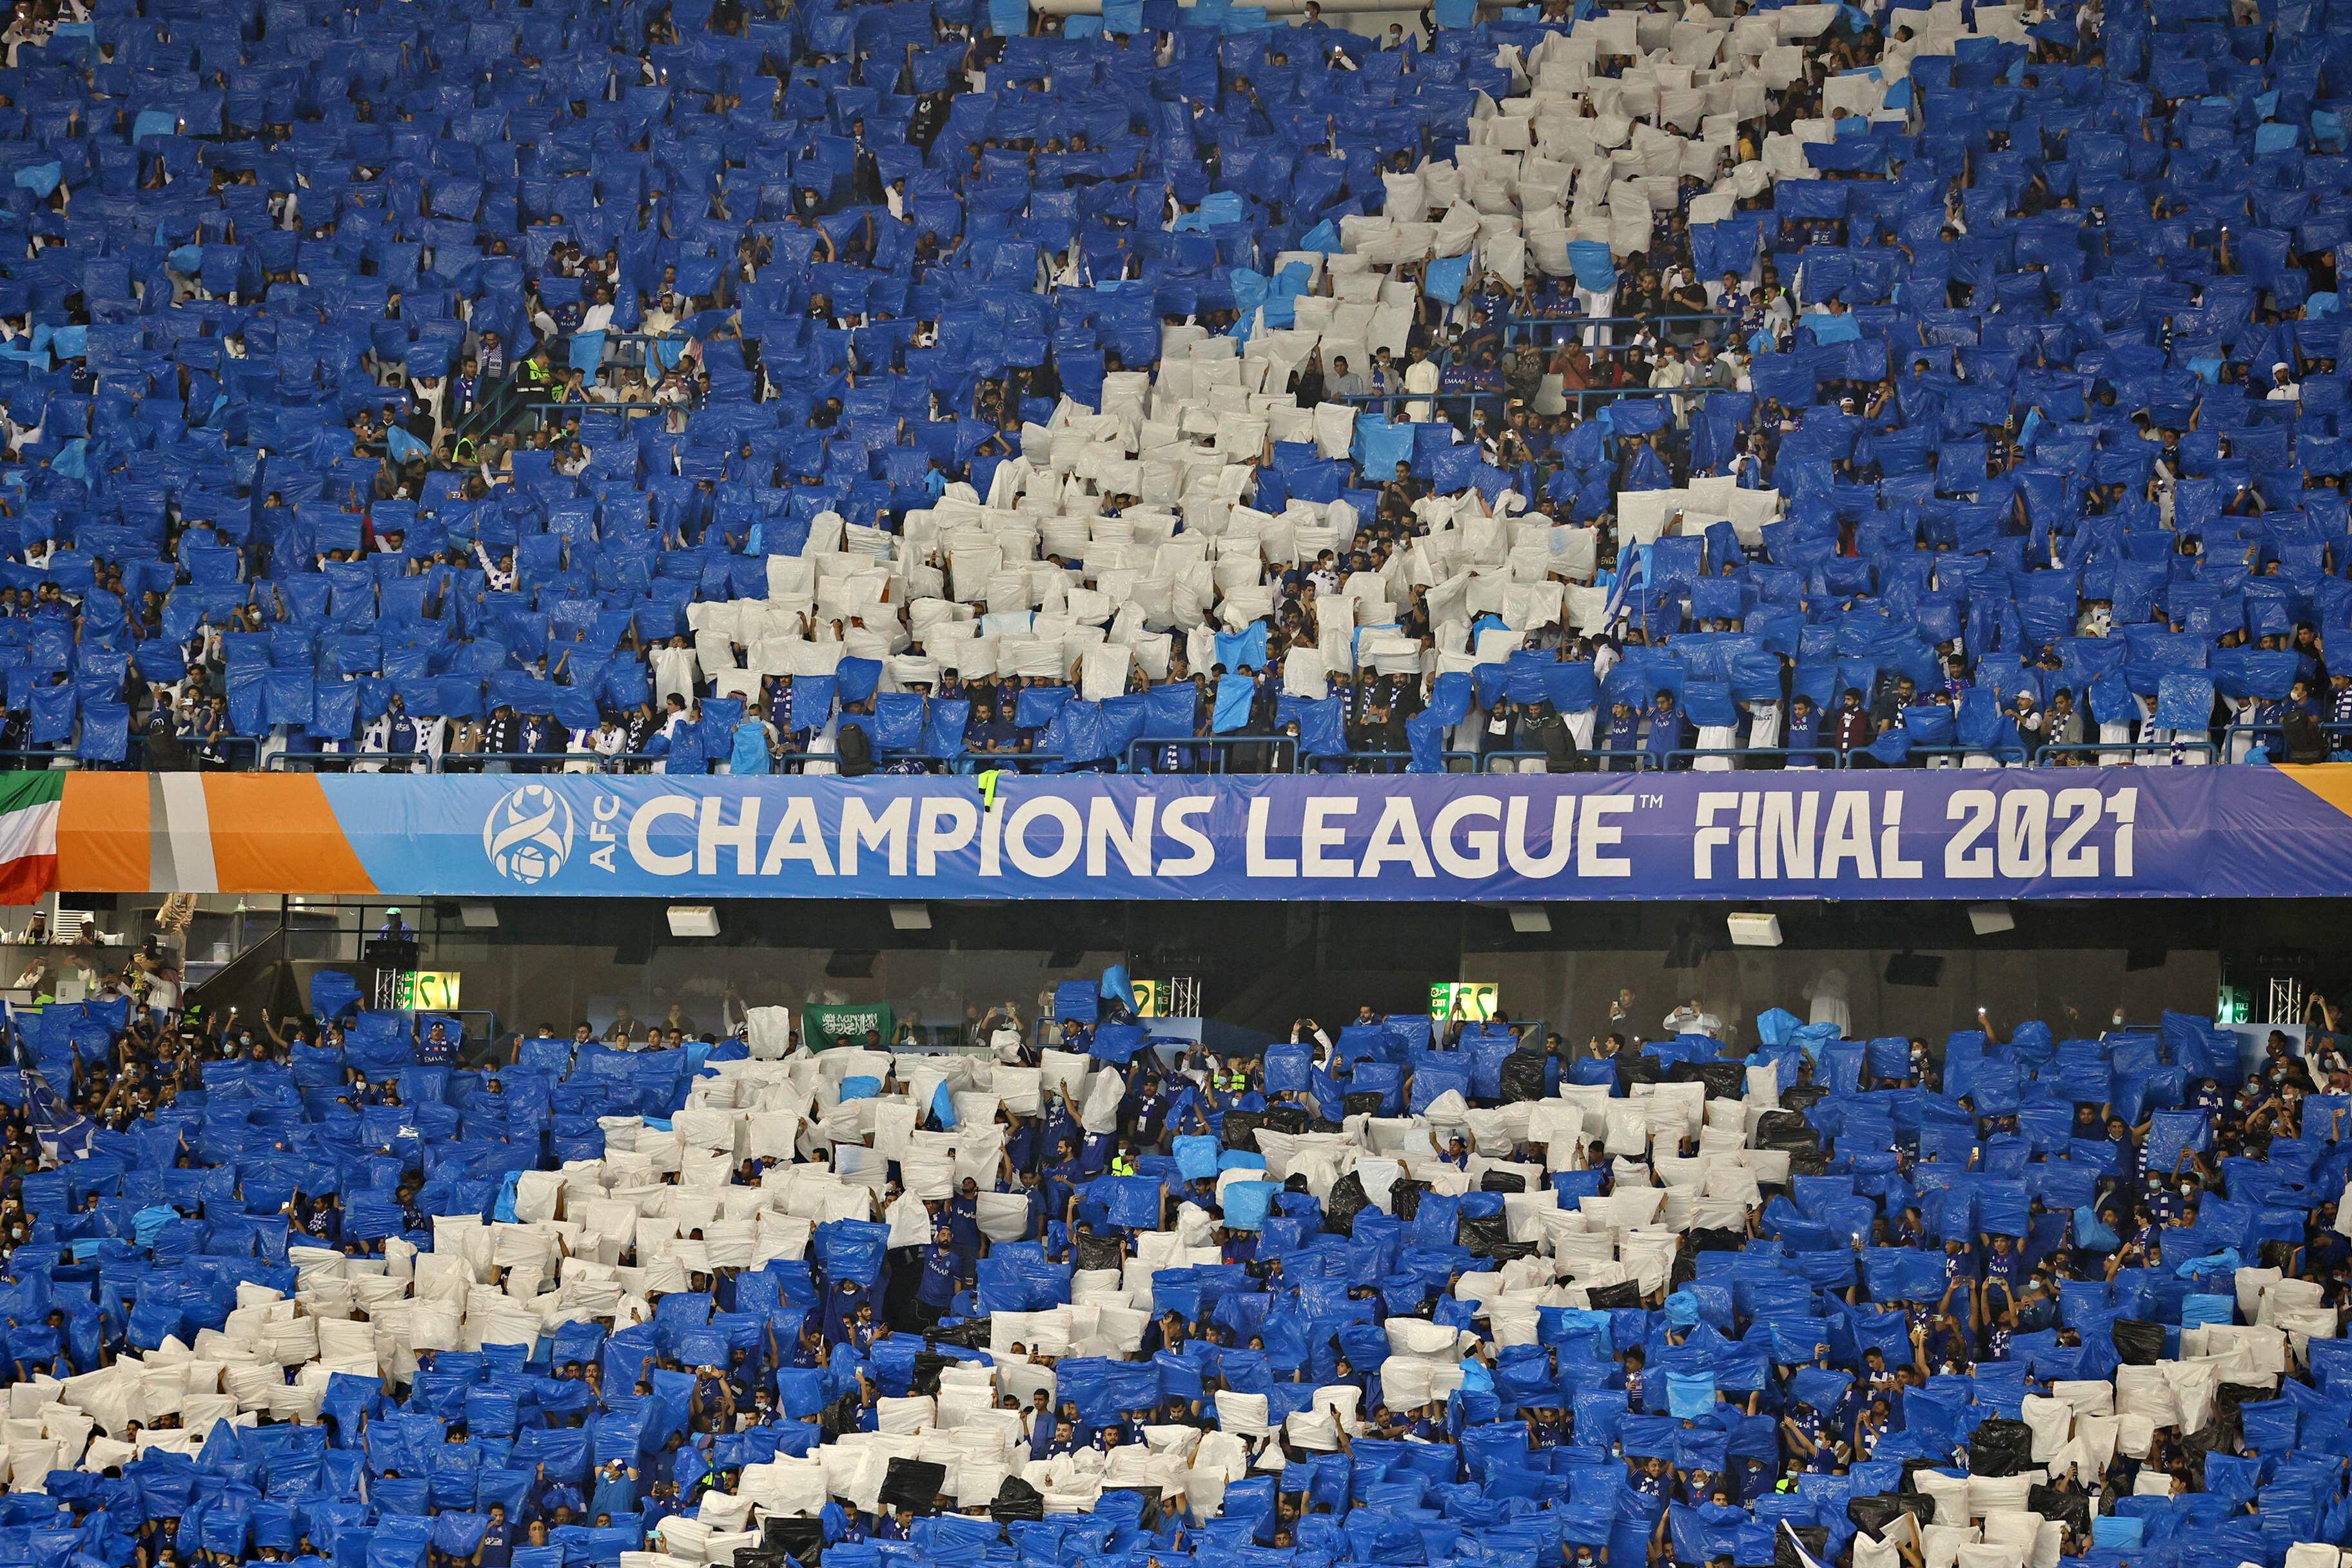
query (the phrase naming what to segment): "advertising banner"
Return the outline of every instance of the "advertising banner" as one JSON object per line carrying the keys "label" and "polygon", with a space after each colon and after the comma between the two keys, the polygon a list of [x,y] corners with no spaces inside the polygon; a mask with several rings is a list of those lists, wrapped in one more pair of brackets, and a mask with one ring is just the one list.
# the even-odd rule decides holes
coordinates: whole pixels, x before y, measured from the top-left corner
{"label": "advertising banner", "polygon": [[75,775],[59,820],[59,885],[71,889],[688,898],[1348,900],[1986,899],[2332,896],[2352,892],[2352,764],[2041,770],[1880,770],[1484,776],[1000,776],[989,798],[968,778],[182,775],[169,791],[137,774]]}

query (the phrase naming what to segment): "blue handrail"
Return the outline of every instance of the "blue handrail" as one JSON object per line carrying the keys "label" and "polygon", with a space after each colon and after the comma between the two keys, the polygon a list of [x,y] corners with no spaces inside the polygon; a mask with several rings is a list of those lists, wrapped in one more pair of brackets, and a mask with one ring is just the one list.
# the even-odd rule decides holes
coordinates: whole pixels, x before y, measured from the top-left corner
{"label": "blue handrail", "polygon": [[2142,742],[2085,742],[2042,745],[2033,753],[2037,766],[2053,766],[2053,758],[2067,755],[2145,754],[2168,755],[2177,761],[2181,755],[2201,753],[2210,764],[2219,759],[2219,749],[2209,740]]}
{"label": "blue handrail", "polygon": [[[1323,401],[1351,405],[1366,405],[1394,403],[1472,404],[1483,399],[1500,399],[1507,395],[1500,384],[1490,388],[1423,393],[1401,391],[1326,395]],[[1686,386],[1633,386],[1605,388],[1561,389],[1559,396],[1582,402],[1643,396],[1654,397],[1706,396],[1735,390],[1708,384],[1695,384]]]}
{"label": "blue handrail", "polygon": [[1908,755],[1913,758],[1948,757],[1963,761],[1969,757],[1990,757],[2001,765],[2026,766],[2030,760],[2022,744],[2011,742],[1973,746],[1957,744],[1947,746],[1912,745]]}
{"label": "blue handrail", "polygon": [[1193,747],[1197,756],[1202,748],[1216,765],[1208,769],[1178,771],[1230,772],[1231,752],[1244,745],[1279,747],[1285,750],[1269,753],[1266,761],[1274,764],[1253,772],[1292,773],[1298,771],[1297,760],[1302,749],[1299,737],[1294,734],[1227,733],[1209,736],[1181,735],[1139,736],[1128,745],[1124,772],[1160,772],[1156,767],[1137,765],[1139,752],[1150,762],[1151,748]]}
{"label": "blue handrail", "polygon": [[433,753],[413,751],[394,752],[324,752],[285,751],[271,754],[265,765],[265,772],[297,772],[296,764],[307,764],[310,772],[352,772],[361,764],[368,764],[369,770],[391,773],[430,773],[437,771]]}
{"label": "blue handrail", "polygon": [[[524,752],[401,752],[281,751],[258,757],[266,737],[218,736],[206,742],[236,759],[241,753],[252,756],[244,771],[476,773],[501,763],[507,771],[627,773],[669,762],[668,753]],[[1231,772],[1231,752],[1242,746],[1269,747],[1263,773],[1305,774],[1332,764],[1356,770],[1412,763],[1410,751],[1309,752],[1296,734],[1139,736],[1116,770],[1129,773],[1159,773],[1157,752],[1182,746],[1195,763],[1174,771],[1188,774]],[[2225,762],[2231,736],[2278,737],[2279,727],[2242,724],[2227,727],[2220,742],[2205,738],[2155,742],[2093,742],[2042,745],[2031,752],[2015,742],[1911,748],[1908,763],[1929,758],[1990,758],[2003,766],[2052,766],[2066,756],[2200,758],[2213,765]],[[1787,766],[1846,769],[1855,765],[1852,756],[1830,747],[1691,747],[1657,752],[1585,747],[1579,754],[1586,771],[1602,773],[1685,771],[1703,758],[1724,758],[1738,767],[1765,760]],[[992,770],[1019,773],[1102,763],[1107,758],[1076,762],[1060,752],[961,753],[946,758],[922,752],[879,752],[874,757],[877,773],[917,763],[928,773],[968,775]],[[1491,774],[1524,760],[1546,760],[1548,753],[1537,748],[1449,749],[1440,752],[1444,773]],[[88,768],[96,765],[69,747],[0,750],[0,766]],[[801,774],[812,762],[837,763],[837,753],[793,752],[772,760],[774,773]],[[221,771],[222,763],[203,760],[197,741],[181,740],[190,771]],[[144,765],[143,737],[134,735],[127,766]],[[2337,740],[2352,739],[2352,723],[2321,726]]]}
{"label": "blue handrail", "polygon": [[[2226,726],[2221,732],[2219,754],[2225,761],[2236,752],[2235,738],[2242,735],[2264,744],[2267,762],[2275,763],[2283,760],[2284,731],[2283,726],[2240,721]],[[2341,750],[2352,743],[2352,723],[2330,721],[2319,723],[2318,728],[2332,740],[2331,750]]]}
{"label": "blue handrail", "polygon": [[1848,764],[1846,755],[1829,746],[1785,748],[1717,748],[1697,747],[1675,748],[1666,753],[1670,770],[1675,760],[1681,759],[1693,763],[1704,758],[1727,758],[1736,763],[1749,759],[1779,758],[1786,764],[1793,764],[1793,759],[1805,758],[1818,759],[1811,765],[1833,769],[1844,769]]}

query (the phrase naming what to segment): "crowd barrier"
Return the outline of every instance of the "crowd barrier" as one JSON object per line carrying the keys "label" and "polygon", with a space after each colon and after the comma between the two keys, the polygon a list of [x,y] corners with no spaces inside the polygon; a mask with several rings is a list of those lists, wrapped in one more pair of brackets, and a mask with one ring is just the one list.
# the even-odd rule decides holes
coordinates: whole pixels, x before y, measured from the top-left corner
{"label": "crowd barrier", "polygon": [[[916,752],[880,751],[874,761],[885,772],[971,774],[999,769],[1025,772],[1075,767],[1135,773],[1210,773],[1234,771],[1234,754],[1248,752],[1248,772],[1289,773],[1419,763],[1419,771],[1460,771],[1453,764],[1470,758],[1482,772],[1501,764],[1545,761],[1549,754],[1538,749],[1447,750],[1427,754],[1406,751],[1314,749],[1291,733],[1230,732],[1215,735],[1141,736],[1129,742],[1117,770],[1105,769],[1106,758],[1076,758],[1050,752],[970,752],[944,758]],[[1666,751],[1587,749],[1560,771],[1683,771],[1705,761],[1740,770],[1801,764],[1832,768],[1928,765],[1930,761],[2009,767],[2049,767],[2075,757],[2192,758],[2210,763],[2229,761],[2229,736],[2279,743],[2277,730],[2233,725],[2221,743],[2200,740],[2042,744],[2031,751],[2017,743],[1909,746],[1904,761],[1888,763],[1832,747],[1675,747]],[[393,752],[277,751],[261,764],[268,771],[338,773],[353,771],[640,773],[662,772],[671,760],[667,752]],[[110,767],[82,762],[65,750],[29,749],[0,752],[0,772],[8,767]],[[790,773],[837,768],[838,753],[788,751],[769,760],[770,772]],[[234,768],[236,757],[254,758],[266,742],[259,737],[228,737],[225,760],[213,764],[193,758],[186,766]],[[1180,752],[1185,766],[1162,767],[1169,751]],[[2284,761],[2267,754],[2252,762]]]}

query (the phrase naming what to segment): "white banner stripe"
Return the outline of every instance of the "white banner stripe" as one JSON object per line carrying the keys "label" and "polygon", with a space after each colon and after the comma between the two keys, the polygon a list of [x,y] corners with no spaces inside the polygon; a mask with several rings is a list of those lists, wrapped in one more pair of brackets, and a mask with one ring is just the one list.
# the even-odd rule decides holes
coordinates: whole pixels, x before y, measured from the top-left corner
{"label": "white banner stripe", "polygon": [[156,774],[163,811],[163,835],[168,845],[172,865],[173,890],[200,893],[218,891],[217,872],[212,847],[208,806],[200,773],[166,773]]}

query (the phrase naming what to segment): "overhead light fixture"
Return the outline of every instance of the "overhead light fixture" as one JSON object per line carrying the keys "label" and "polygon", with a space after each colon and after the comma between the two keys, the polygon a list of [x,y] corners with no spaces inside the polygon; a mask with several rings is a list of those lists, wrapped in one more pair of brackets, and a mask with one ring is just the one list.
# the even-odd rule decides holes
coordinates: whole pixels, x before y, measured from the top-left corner
{"label": "overhead light fixture", "polygon": [[1782,943],[1782,936],[1776,913],[1730,912],[1726,917],[1730,942],[1736,946],[1755,947],[1777,947]]}
{"label": "overhead light fixture", "polygon": [[2013,911],[2006,902],[1990,902],[1968,905],[1968,915],[1974,934],[1982,937],[2011,931],[2017,928]]}
{"label": "overhead light fixture", "polygon": [[689,938],[712,938],[719,935],[719,921],[715,907],[707,905],[671,905],[667,910],[668,930],[673,936]]}
{"label": "overhead light fixture", "polygon": [[496,929],[499,925],[499,919],[495,904],[486,900],[465,900],[460,903],[460,916],[463,926],[467,929],[479,930]]}
{"label": "overhead light fixture", "polygon": [[904,931],[920,931],[932,930],[933,921],[927,904],[920,902],[895,902],[889,905],[889,916],[894,930]]}
{"label": "overhead light fixture", "polygon": [[1548,910],[1540,905],[1516,904],[1507,906],[1507,912],[1512,930],[1518,934],[1549,934],[1552,927]]}

